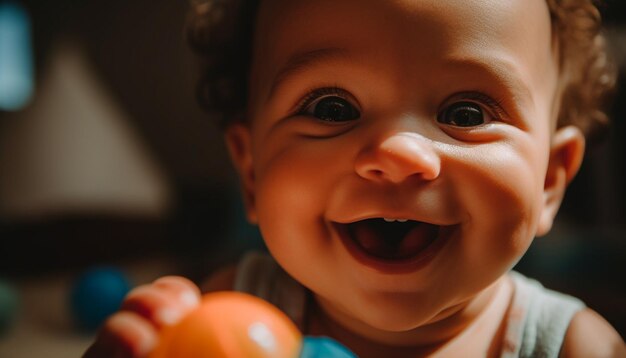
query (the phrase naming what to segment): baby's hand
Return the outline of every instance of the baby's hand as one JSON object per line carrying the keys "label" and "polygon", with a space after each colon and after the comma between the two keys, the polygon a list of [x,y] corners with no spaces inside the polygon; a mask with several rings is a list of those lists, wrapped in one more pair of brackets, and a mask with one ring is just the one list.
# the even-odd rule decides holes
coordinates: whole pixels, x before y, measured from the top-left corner
{"label": "baby's hand", "polygon": [[187,279],[182,277],[168,276],[159,279],[150,284],[140,286],[134,289],[128,294],[123,303],[120,311],[111,316],[104,324],[95,341],[84,354],[83,358],[114,357],[144,357],[155,348],[160,330],[164,327],[176,323],[187,313],[198,306],[200,299],[200,292],[197,286]]}

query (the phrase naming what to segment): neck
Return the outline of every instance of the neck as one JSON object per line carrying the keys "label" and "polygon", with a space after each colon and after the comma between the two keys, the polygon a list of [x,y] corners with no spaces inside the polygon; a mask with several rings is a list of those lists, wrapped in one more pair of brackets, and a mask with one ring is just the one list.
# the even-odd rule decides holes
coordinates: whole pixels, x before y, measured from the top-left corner
{"label": "neck", "polygon": [[359,357],[372,356],[388,356],[391,352],[395,356],[428,354],[439,351],[454,344],[460,337],[467,336],[470,332],[479,330],[484,337],[485,326],[490,326],[494,334],[486,335],[488,339],[492,338],[500,328],[499,323],[505,311],[511,296],[511,289],[507,279],[503,277],[492,285],[467,301],[448,308],[440,313],[431,321],[408,331],[400,332],[392,332],[381,330],[368,326],[361,322],[350,318],[335,310],[321,298],[315,297],[310,319],[309,334],[329,336],[343,343],[353,350]]}

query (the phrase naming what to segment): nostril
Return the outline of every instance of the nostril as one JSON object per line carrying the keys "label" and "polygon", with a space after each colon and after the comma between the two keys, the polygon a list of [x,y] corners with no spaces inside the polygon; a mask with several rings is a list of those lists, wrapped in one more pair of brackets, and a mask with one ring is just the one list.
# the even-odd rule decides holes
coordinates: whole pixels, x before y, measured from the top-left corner
{"label": "nostril", "polygon": [[375,167],[361,166],[362,167],[357,166],[356,171],[358,175],[366,179],[371,180],[377,181],[380,180],[385,180],[386,175],[384,171]]}
{"label": "nostril", "polygon": [[384,172],[382,170],[378,169],[371,169],[370,172],[371,175],[376,178],[382,178],[384,176]]}

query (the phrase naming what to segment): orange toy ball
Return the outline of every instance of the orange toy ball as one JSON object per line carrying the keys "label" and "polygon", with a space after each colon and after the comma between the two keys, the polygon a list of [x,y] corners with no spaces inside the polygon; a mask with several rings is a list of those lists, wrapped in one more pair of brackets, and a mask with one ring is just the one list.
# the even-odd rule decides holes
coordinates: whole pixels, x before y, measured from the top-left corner
{"label": "orange toy ball", "polygon": [[302,342],[302,336],[293,322],[280,310],[264,300],[244,293],[225,291],[205,295],[199,307],[190,313],[177,324],[163,330],[159,343],[149,358],[191,358],[208,357],[293,358],[298,357]]}

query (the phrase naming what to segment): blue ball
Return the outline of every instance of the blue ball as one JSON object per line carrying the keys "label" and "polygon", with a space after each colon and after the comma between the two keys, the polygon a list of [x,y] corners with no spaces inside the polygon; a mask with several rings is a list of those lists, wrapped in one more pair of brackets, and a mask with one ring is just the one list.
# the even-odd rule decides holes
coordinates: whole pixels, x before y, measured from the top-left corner
{"label": "blue ball", "polygon": [[17,313],[19,304],[18,295],[15,289],[6,281],[0,279],[0,336],[7,332],[15,320]]}
{"label": "blue ball", "polygon": [[356,358],[356,355],[347,348],[333,339],[326,337],[318,337],[306,336],[303,340],[303,346],[299,358],[325,358],[329,357],[338,358]]}
{"label": "blue ball", "polygon": [[97,267],[89,270],[80,275],[73,285],[70,298],[71,309],[75,322],[83,329],[92,331],[99,327],[105,320],[109,316],[119,309],[124,298],[131,288],[131,284],[122,271],[112,267]]}

